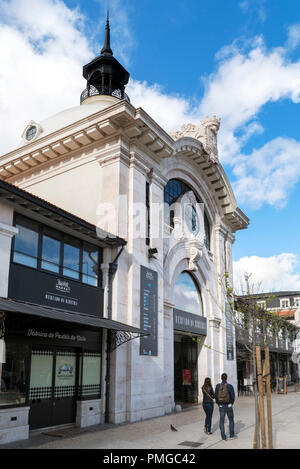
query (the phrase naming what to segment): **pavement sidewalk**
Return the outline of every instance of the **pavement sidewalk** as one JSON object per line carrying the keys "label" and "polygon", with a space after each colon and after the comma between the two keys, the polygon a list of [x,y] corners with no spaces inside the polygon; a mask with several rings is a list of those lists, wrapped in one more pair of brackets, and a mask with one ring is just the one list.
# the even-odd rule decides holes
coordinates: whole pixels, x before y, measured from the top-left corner
{"label": "pavement sidewalk", "polygon": [[[215,405],[213,417],[212,435],[207,435],[203,432],[205,415],[201,405],[193,406],[178,413],[169,414],[165,416],[133,423],[128,423],[117,425],[110,424],[93,426],[86,429],[76,429],[67,436],[63,437],[57,437],[37,433],[31,434],[29,440],[0,446],[0,448],[61,449],[124,449],[128,450],[135,449],[175,449],[179,451],[186,449],[192,450],[201,449],[252,449],[255,417],[254,410],[254,398],[250,396],[239,396],[234,404],[235,430],[238,439],[222,441],[219,428],[219,411]],[[272,394],[273,441],[274,449],[300,449],[300,394],[295,393],[293,387],[289,387],[287,395]],[[225,420],[225,427],[228,436],[228,420]],[[170,424],[178,430],[172,432]]]}

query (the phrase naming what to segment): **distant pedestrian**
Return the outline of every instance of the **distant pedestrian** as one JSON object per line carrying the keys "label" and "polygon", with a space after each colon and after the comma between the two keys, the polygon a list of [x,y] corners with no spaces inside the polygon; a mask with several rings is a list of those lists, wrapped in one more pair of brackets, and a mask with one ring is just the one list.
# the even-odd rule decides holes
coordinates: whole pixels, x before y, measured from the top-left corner
{"label": "distant pedestrian", "polygon": [[215,397],[213,389],[211,382],[211,379],[208,377],[206,377],[204,383],[202,387],[203,397],[202,405],[205,413],[206,414],[204,431],[206,434],[210,435],[212,434],[211,430],[212,418],[214,407],[214,399]]}
{"label": "distant pedestrian", "polygon": [[227,383],[227,374],[223,373],[221,376],[221,383],[217,384],[215,391],[215,396],[216,402],[219,407],[220,417],[220,428],[222,440],[227,440],[224,427],[225,415],[227,415],[229,422],[229,430],[230,434],[229,438],[235,438],[234,429],[234,419],[233,406],[235,399],[235,394],[234,389],[232,385]]}

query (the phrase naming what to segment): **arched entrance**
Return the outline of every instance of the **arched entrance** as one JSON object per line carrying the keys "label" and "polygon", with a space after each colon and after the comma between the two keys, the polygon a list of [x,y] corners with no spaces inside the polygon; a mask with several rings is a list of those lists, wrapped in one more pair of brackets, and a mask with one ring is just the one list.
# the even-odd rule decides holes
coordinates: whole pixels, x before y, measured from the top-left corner
{"label": "arched entrance", "polygon": [[188,271],[183,271],[179,275],[174,286],[173,299],[175,306],[173,310],[174,320],[174,395],[175,403],[198,403],[198,368],[199,342],[198,337],[202,327],[204,331],[206,327],[205,317],[203,319],[203,309],[201,295],[200,291],[192,275]]}

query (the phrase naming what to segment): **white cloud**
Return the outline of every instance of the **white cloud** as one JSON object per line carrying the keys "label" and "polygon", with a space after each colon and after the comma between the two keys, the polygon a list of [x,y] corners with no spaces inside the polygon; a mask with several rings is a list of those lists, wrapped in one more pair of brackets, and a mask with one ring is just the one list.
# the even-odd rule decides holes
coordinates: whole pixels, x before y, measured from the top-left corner
{"label": "white cloud", "polygon": [[[226,55],[220,56],[219,66],[217,71],[209,76],[207,80],[205,93],[198,112],[203,115],[212,114],[220,115],[224,132],[231,132],[231,139],[234,140],[236,131],[241,130],[250,121],[257,117],[265,103],[278,101],[279,99],[287,98],[298,104],[300,97],[300,62],[291,63],[286,56],[286,48],[275,48],[268,52],[261,37],[258,37],[249,51],[239,48],[235,42],[231,50],[227,49]],[[223,153],[223,162],[232,157],[232,151],[226,147]]]}
{"label": "white cloud", "polygon": [[[279,48],[267,49],[261,36],[242,42],[236,40],[231,45],[223,47],[216,56],[217,69],[206,79],[204,96],[198,105],[181,95],[169,95],[161,86],[131,79],[127,91],[133,104],[144,108],[167,131],[175,130],[188,122],[196,123],[206,116],[215,114],[221,118],[221,126],[219,134],[219,153],[222,163],[231,166],[236,179],[233,184],[237,194],[238,202],[250,203],[254,207],[259,207],[264,203],[280,206],[285,204],[293,186],[297,185],[300,175],[297,153],[300,147],[296,140],[279,137],[248,154],[243,154],[243,148],[252,136],[265,131],[259,119],[261,110],[266,103],[287,99],[295,103],[300,102],[300,61],[290,61],[288,55],[300,42],[300,24],[289,26],[286,44]],[[1,15],[0,24],[0,44],[10,45],[0,49],[0,112],[2,117],[0,148],[1,154],[16,146],[23,130],[31,119],[39,121],[63,109],[79,104],[80,91],[86,86],[82,76],[82,66],[97,54],[85,33],[86,19],[79,10],[69,8],[60,0],[0,0]],[[126,56],[126,51],[121,44],[134,44],[128,12],[121,0],[111,0],[112,29],[116,37],[117,55]],[[249,7],[249,2],[243,1],[240,6],[245,9]],[[103,1],[99,8],[99,16],[103,17]],[[293,172],[288,168],[292,161],[294,166]],[[103,28],[104,17],[100,21]]]}
{"label": "white cloud", "polygon": [[180,128],[184,122],[198,122],[199,119],[195,111],[192,112],[190,102],[182,97],[174,95],[174,96],[166,94],[158,84],[150,85],[145,81],[143,82],[131,80],[127,88],[127,92],[129,95],[132,103],[137,107],[141,107],[166,130],[169,131]]}
{"label": "white cloud", "polygon": [[73,99],[78,99],[85,83],[82,77],[82,66],[90,57],[90,51],[88,42],[81,29],[83,19],[78,11],[68,9],[63,2],[47,0],[13,0],[9,2],[0,0],[0,8],[3,13],[0,22],[0,43],[6,47],[0,47],[0,114],[5,117],[1,119],[1,154],[15,147],[20,139],[20,135],[30,119],[38,121],[63,109],[76,105]]}
{"label": "white cloud", "polygon": [[[298,256],[292,253],[284,253],[268,257],[262,257],[256,256],[244,257],[233,263],[234,281],[234,288],[237,293],[246,293],[245,287],[244,276],[250,274],[250,278],[249,282],[250,286],[250,292],[255,293],[281,291],[288,290],[300,290],[300,275],[296,270],[299,265],[299,261]],[[241,288],[241,282],[243,286],[243,291]]]}
{"label": "white cloud", "polygon": [[288,49],[292,50],[296,48],[300,43],[300,23],[292,25],[288,28],[288,37],[286,45]]}
{"label": "white cloud", "polygon": [[253,208],[259,208],[265,203],[279,207],[286,206],[288,196],[300,178],[300,142],[293,139],[283,138],[280,137],[265,144],[264,146],[248,155],[241,155],[237,159],[234,169],[234,173],[237,181],[233,183],[233,187],[235,194],[240,202],[245,203]]}
{"label": "white cloud", "polygon": [[259,121],[260,113],[264,105],[271,102],[287,99],[296,104],[300,102],[300,61],[291,62],[288,54],[291,48],[296,46],[300,39],[300,26],[296,25],[289,29],[288,39],[285,47],[275,48],[268,50],[265,45],[262,37],[257,37],[252,43],[248,41],[242,44],[235,40],[232,45],[224,47],[218,54],[218,69],[207,78],[205,93],[197,114],[215,114],[221,117],[221,126],[219,134],[219,154],[222,162],[231,166],[236,179],[233,185],[236,191],[237,200],[258,209],[264,203],[271,205],[281,206],[285,205],[292,188],[300,179],[299,158],[299,145],[297,141],[279,136],[275,139],[254,150],[250,155],[243,154],[243,147],[253,135],[264,131],[263,126]]}

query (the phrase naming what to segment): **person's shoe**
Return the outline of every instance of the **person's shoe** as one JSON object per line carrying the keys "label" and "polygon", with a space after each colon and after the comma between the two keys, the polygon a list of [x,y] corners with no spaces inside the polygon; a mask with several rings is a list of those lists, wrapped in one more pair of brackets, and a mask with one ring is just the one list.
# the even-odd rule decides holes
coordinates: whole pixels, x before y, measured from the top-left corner
{"label": "person's shoe", "polygon": [[208,432],[206,428],[204,428],[204,433],[207,434],[208,434]]}
{"label": "person's shoe", "polygon": [[229,439],[237,439],[237,437],[235,434],[234,436],[230,436]]}
{"label": "person's shoe", "polygon": [[227,441],[227,437],[221,439],[224,441]]}
{"label": "person's shoe", "polygon": [[212,432],[210,431],[207,432],[208,435],[212,435]]}

